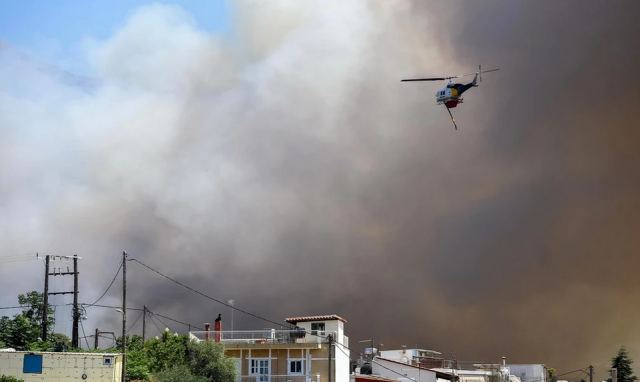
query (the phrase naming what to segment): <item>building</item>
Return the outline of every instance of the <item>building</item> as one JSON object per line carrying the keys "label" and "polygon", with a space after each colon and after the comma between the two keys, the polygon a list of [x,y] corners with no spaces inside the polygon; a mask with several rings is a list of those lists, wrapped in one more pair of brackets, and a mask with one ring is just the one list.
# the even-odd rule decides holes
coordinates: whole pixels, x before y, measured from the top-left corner
{"label": "building", "polygon": [[543,364],[508,364],[506,365],[510,372],[510,374],[517,376],[521,382],[546,382],[548,375],[548,371],[547,367]]}
{"label": "building", "polygon": [[190,332],[190,338],[199,341],[216,341],[224,346],[225,356],[235,359],[238,382],[349,382],[349,343],[344,328],[346,320],[339,316],[333,314],[313,316],[293,317],[285,319],[289,324],[294,325],[296,329],[284,330],[273,329],[241,331],[224,331],[219,317],[212,332],[206,323],[204,332]]}
{"label": "building", "polygon": [[95,382],[121,382],[122,360],[122,354],[104,353],[79,353],[57,352],[31,352],[3,350],[0,353],[0,375],[11,376],[29,382],[41,381],[56,382],[88,381]]}
{"label": "building", "polygon": [[380,357],[376,357],[371,360],[372,375],[394,380],[398,381],[417,382],[444,382],[455,381],[451,374],[446,373],[426,368],[414,363],[406,362],[402,362],[395,360]]}
{"label": "building", "polygon": [[446,360],[444,360],[441,353],[437,351],[424,349],[408,349],[405,348],[397,350],[385,350],[380,352],[380,357],[386,359],[392,360],[408,364],[419,365],[426,368],[444,367],[449,366],[445,364]]}
{"label": "building", "polygon": [[351,382],[396,382],[396,379],[392,379],[384,378],[379,376],[362,374],[353,374],[351,380]]}
{"label": "building", "polygon": [[[395,350],[387,350],[380,352],[379,361],[387,360],[386,366],[393,369],[396,372],[405,373],[409,375],[415,374],[414,369],[419,366],[423,370],[427,370],[438,373],[437,379],[447,379],[441,376],[449,376],[453,379],[459,382],[521,382],[516,376],[510,375],[509,370],[505,363],[499,364],[467,362],[444,358],[441,353],[433,350],[419,349],[405,349]],[[388,363],[393,361],[408,366],[393,366]],[[375,363],[373,366],[374,371],[379,370],[380,366],[376,367]],[[381,374],[385,376],[389,374]]]}

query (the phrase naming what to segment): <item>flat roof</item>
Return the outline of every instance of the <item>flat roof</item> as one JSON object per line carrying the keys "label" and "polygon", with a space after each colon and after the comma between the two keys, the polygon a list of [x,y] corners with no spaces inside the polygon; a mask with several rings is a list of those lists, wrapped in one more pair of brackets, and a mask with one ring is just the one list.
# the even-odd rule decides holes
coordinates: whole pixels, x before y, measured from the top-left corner
{"label": "flat roof", "polygon": [[454,380],[458,380],[457,376],[455,376],[449,373],[444,372],[423,367],[409,364],[381,357],[374,357],[374,361],[377,359],[405,366],[405,367],[409,367],[422,370],[430,371],[436,374],[436,378],[446,379],[450,381]]}
{"label": "flat roof", "polygon": [[20,351],[14,350],[0,349],[0,354],[43,354],[60,355],[64,355],[97,356],[121,356],[123,353],[104,353],[82,352],[59,352],[37,351]]}
{"label": "flat roof", "polygon": [[312,315],[308,316],[290,317],[285,319],[286,322],[293,324],[300,322],[321,321],[338,320],[346,323],[347,321],[343,318],[335,314],[328,315]]}

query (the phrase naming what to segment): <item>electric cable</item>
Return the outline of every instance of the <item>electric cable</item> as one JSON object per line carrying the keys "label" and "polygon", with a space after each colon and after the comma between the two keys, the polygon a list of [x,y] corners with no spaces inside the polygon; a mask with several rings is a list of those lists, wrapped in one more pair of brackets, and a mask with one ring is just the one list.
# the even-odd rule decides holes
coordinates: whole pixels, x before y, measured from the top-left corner
{"label": "electric cable", "polygon": [[93,303],[86,305],[88,306],[92,306],[98,303],[107,293],[114,283],[119,273],[122,268],[122,262],[120,262],[120,264],[113,278],[104,291]]}
{"label": "electric cable", "polygon": [[132,330],[140,319],[144,314],[144,312],[141,312],[133,323],[130,327],[126,332],[127,333],[128,333]]}
{"label": "electric cable", "polygon": [[281,327],[286,327],[283,324],[264,317],[258,315],[237,307],[221,300],[210,296],[177,280],[176,280],[149,266],[139,260],[134,258],[130,258],[129,261],[134,261],[151,271],[194,293],[198,294],[210,300],[218,303],[224,306],[228,307],[245,314],[264,321],[277,325]]}
{"label": "electric cable", "polygon": [[85,331],[83,325],[82,320],[80,317],[79,321],[81,329],[86,345],[87,345],[87,349],[90,349],[90,345],[89,345]]}

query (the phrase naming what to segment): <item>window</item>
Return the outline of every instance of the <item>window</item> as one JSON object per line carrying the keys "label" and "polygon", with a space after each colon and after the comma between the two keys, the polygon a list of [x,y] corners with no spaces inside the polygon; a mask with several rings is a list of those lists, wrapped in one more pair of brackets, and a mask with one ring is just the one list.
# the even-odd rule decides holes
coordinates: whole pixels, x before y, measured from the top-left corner
{"label": "window", "polygon": [[38,374],[42,374],[42,355],[31,353],[33,354],[25,354],[23,360],[23,374],[33,373]]}
{"label": "window", "polygon": [[115,359],[111,356],[104,356],[103,359],[103,365],[108,366],[114,365],[113,364],[113,359]]}
{"label": "window", "polygon": [[254,358],[250,360],[250,374],[257,376],[256,381],[259,382],[268,382],[270,377],[270,360],[267,358]]}
{"label": "window", "polygon": [[291,375],[301,375],[305,374],[304,361],[304,359],[289,359],[289,363],[288,374]]}
{"label": "window", "polygon": [[325,323],[322,322],[318,323],[317,323],[313,322],[315,323],[311,323],[311,334],[314,335],[323,335],[325,330]]}

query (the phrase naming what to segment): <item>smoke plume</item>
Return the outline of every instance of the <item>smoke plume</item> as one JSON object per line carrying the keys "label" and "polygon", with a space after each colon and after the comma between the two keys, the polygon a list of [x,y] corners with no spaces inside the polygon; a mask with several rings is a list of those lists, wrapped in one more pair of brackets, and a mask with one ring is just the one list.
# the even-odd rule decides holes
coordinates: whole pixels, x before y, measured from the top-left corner
{"label": "smoke plume", "polygon": [[[562,371],[593,364],[602,373],[612,352],[623,342],[633,354],[640,354],[640,333],[635,328],[640,290],[636,275],[640,202],[638,107],[640,56],[634,46],[640,38],[637,3],[567,2],[556,3],[482,2],[413,3],[356,1],[240,1],[233,5],[233,30],[227,35],[215,35],[199,27],[188,12],[177,6],[155,4],[137,9],[109,38],[87,43],[85,61],[92,71],[90,80],[29,61],[8,44],[0,46],[0,186],[1,236],[4,253],[80,254],[81,300],[89,302],[101,293],[117,269],[121,251],[205,292],[272,319],[299,314],[336,313],[346,317],[351,341],[373,337],[390,349],[403,345],[437,349],[465,360],[496,362],[504,355],[512,362],[543,362]],[[196,324],[212,320],[220,312],[229,326],[230,310],[183,290],[134,263],[128,264],[130,302]],[[400,83],[401,77],[466,73],[479,63],[502,71],[485,75],[480,87],[465,93],[465,103],[453,111],[462,130],[455,133],[445,111],[432,99],[439,83]],[[41,267],[22,264],[2,264],[2,302],[9,306],[18,292],[41,288]],[[92,307],[83,327],[118,330],[119,312]],[[264,328],[272,325],[235,313],[235,329]],[[119,280],[102,303],[119,305]],[[58,331],[70,326],[61,306]]]}

